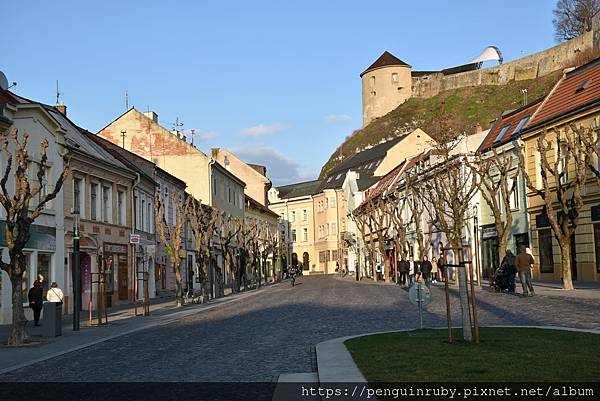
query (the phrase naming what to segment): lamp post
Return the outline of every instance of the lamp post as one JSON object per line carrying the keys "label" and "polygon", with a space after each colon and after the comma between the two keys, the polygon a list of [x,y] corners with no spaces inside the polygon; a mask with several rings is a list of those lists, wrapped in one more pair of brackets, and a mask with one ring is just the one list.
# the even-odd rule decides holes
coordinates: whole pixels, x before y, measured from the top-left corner
{"label": "lamp post", "polygon": [[481,288],[482,284],[482,275],[480,262],[479,257],[479,241],[478,218],[478,203],[473,205],[474,219],[473,237],[474,245],[474,251],[475,251],[473,256],[475,260],[477,272],[478,284]]}
{"label": "lamp post", "polygon": [[80,259],[80,246],[79,223],[79,211],[77,208],[73,213],[74,218],[73,241],[73,269],[72,273],[73,283],[73,308],[74,306],[73,315],[73,331],[80,331],[80,320],[81,298],[81,282]]}

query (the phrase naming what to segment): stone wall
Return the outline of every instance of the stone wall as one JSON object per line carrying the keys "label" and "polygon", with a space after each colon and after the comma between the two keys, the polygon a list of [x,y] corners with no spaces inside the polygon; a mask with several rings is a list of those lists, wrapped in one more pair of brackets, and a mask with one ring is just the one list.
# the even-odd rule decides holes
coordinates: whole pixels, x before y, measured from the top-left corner
{"label": "stone wall", "polygon": [[[600,29],[596,29],[593,32],[587,32],[580,36],[543,51],[493,67],[449,75],[444,75],[440,72],[412,77],[412,96],[423,98],[432,97],[443,91],[472,86],[487,85],[503,85],[511,81],[527,80],[545,76],[554,72],[577,64],[585,54],[591,52],[599,46],[594,46]],[[600,21],[596,18],[595,23]],[[599,25],[595,24],[595,28]]]}

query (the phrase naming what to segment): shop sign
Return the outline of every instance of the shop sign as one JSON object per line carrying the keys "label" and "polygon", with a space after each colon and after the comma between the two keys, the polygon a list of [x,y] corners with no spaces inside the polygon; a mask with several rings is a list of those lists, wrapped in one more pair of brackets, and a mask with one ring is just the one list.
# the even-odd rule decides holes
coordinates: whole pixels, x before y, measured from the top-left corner
{"label": "shop sign", "polygon": [[496,237],[499,236],[495,227],[489,227],[487,228],[482,228],[482,238],[485,239]]}

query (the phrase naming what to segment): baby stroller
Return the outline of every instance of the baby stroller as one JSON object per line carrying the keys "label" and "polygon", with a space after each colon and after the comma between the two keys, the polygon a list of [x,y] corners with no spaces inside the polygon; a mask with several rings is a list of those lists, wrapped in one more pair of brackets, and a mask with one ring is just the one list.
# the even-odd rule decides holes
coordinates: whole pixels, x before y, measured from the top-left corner
{"label": "baby stroller", "polygon": [[495,292],[500,292],[509,291],[510,287],[510,273],[502,266],[495,270],[495,272],[490,281],[490,285],[494,293]]}

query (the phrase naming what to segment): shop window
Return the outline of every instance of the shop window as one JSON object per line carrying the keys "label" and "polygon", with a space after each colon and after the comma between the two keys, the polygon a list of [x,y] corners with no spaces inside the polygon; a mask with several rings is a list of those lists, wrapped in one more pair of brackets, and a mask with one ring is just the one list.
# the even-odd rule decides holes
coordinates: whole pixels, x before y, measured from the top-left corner
{"label": "shop window", "polygon": [[38,253],[37,260],[37,275],[41,274],[44,278],[44,281],[42,283],[43,290],[43,295],[44,299],[49,288],[50,278],[51,254],[43,253]]}
{"label": "shop window", "polygon": [[551,229],[538,230],[538,244],[540,255],[540,273],[553,273],[554,269],[553,253],[552,240],[552,234]]}
{"label": "shop window", "polygon": [[596,264],[596,272],[600,274],[600,223],[596,223],[598,224],[594,224],[594,242],[595,246]]}

